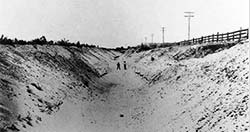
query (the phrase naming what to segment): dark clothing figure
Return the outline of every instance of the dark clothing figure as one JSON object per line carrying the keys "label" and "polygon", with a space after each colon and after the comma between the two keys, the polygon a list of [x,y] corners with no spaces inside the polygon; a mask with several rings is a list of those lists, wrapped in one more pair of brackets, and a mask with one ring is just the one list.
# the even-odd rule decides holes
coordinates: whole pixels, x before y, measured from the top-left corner
{"label": "dark clothing figure", "polygon": [[127,65],[125,60],[124,62],[124,70],[128,69],[127,68]]}
{"label": "dark clothing figure", "polygon": [[120,67],[120,63],[118,61],[117,66],[117,70],[118,70],[122,69]]}

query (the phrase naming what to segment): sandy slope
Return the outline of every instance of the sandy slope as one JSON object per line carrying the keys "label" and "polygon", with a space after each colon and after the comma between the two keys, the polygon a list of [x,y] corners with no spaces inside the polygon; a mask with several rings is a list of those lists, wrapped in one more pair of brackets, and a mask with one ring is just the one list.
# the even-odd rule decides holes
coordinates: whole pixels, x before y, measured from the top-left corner
{"label": "sandy slope", "polygon": [[[1,124],[5,130],[36,132],[66,132],[70,131],[75,132],[139,132],[192,131],[249,131],[249,88],[248,83],[249,69],[249,51],[248,53],[249,44],[246,42],[213,54],[205,54],[200,58],[193,58],[190,53],[189,47],[177,47],[161,49],[155,49],[150,51],[135,53],[129,51],[116,60],[112,59],[119,54],[114,52],[95,49],[91,50],[78,50],[73,48],[53,47],[39,47],[35,49],[31,47],[22,47],[18,48],[2,46],[2,58],[0,62],[2,70],[1,75],[2,99],[1,97],[0,117],[12,117],[4,120],[8,125]],[[116,71],[116,63],[125,61],[128,63],[128,70]],[[8,72],[8,68],[13,68],[13,66],[18,66],[18,72],[14,73]],[[175,56],[180,56],[185,54],[182,60],[176,59]],[[3,87],[7,87],[12,90],[3,91]],[[51,58],[41,53],[45,53],[55,57]],[[39,57],[37,60],[36,55],[39,50]],[[200,49],[195,51],[200,52],[204,51]],[[34,50],[29,55],[29,50]],[[74,69],[83,66],[78,70]]]}
{"label": "sandy slope", "polygon": [[[245,44],[235,46],[227,50],[222,51],[218,53],[208,55],[204,58],[184,60],[176,63],[175,60],[164,61],[160,61],[169,56],[158,58],[157,62],[152,62],[142,68],[139,65],[136,69],[137,74],[146,80],[152,85],[148,91],[149,97],[153,105],[152,115],[146,116],[152,125],[153,126],[145,130],[148,131],[235,131],[249,131],[249,111],[248,107],[249,97],[249,86],[248,82],[249,70],[249,54],[248,50],[249,46],[247,41]],[[141,59],[140,65],[145,64],[145,59]],[[162,69],[161,65],[165,65],[166,69]],[[152,73],[152,70],[148,71],[145,69],[154,69]]]}
{"label": "sandy slope", "polygon": [[90,102],[96,98],[100,98],[99,94],[104,92],[106,88],[110,85],[101,79],[99,79],[102,74],[110,72],[108,65],[103,65],[100,69],[98,63],[106,64],[119,54],[115,52],[107,52],[100,49],[78,49],[73,47],[47,46],[39,46],[35,47],[31,46],[17,46],[17,47],[1,45],[1,60],[0,58],[1,66],[1,99],[1,127],[2,131],[8,130],[19,131],[31,131],[42,123],[46,122],[46,119],[53,118],[54,114],[60,111],[62,106],[67,106],[67,102],[75,103],[81,100],[83,101]]}

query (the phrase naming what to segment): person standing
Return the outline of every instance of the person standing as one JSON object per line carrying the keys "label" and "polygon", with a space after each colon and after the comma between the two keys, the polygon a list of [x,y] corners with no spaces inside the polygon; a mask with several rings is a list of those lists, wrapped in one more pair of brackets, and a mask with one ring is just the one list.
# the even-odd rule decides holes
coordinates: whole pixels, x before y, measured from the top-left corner
{"label": "person standing", "polygon": [[117,66],[117,70],[118,70],[122,69],[120,67],[120,63],[118,61]]}
{"label": "person standing", "polygon": [[124,70],[128,69],[127,68],[127,65],[125,60],[124,62]]}

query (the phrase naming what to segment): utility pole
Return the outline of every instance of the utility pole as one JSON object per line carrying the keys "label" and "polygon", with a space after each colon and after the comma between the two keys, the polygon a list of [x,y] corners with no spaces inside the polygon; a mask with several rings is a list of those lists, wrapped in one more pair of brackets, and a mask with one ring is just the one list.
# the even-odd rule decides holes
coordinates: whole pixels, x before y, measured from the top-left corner
{"label": "utility pole", "polygon": [[143,38],[145,39],[145,44],[147,44],[147,37]]}
{"label": "utility pole", "polygon": [[164,45],[164,37],[165,27],[162,27],[162,42]]}
{"label": "utility pole", "polygon": [[153,40],[154,34],[151,34],[151,39],[152,45],[154,41]]}
{"label": "utility pole", "polygon": [[188,40],[190,40],[190,21],[191,17],[194,17],[193,13],[194,15],[194,12],[184,12],[186,15],[183,16],[188,18]]}

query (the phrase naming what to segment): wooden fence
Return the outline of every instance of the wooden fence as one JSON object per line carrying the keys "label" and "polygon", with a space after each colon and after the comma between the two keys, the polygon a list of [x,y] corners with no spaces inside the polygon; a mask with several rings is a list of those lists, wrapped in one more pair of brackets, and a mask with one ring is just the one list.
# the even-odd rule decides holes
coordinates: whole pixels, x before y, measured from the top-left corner
{"label": "wooden fence", "polygon": [[249,29],[242,29],[237,31],[225,33],[219,34],[219,31],[217,34],[213,34],[208,36],[203,36],[199,38],[194,38],[189,40],[185,40],[180,42],[179,41],[177,45],[183,45],[203,43],[211,42],[215,42],[230,41],[238,41],[238,42],[249,38]]}

